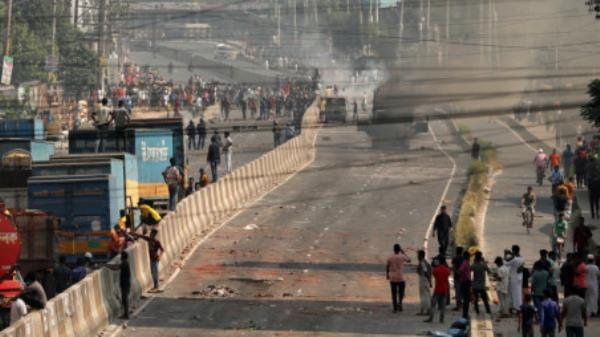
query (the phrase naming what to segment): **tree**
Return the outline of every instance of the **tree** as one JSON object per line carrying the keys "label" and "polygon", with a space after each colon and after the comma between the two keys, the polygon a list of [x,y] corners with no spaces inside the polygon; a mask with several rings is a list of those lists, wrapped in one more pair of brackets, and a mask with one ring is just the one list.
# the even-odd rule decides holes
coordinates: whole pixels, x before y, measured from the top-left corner
{"label": "tree", "polygon": [[585,120],[591,123],[595,127],[600,127],[600,79],[596,79],[591,81],[588,85],[588,93],[590,97],[590,101],[589,101],[581,107],[580,116]]}

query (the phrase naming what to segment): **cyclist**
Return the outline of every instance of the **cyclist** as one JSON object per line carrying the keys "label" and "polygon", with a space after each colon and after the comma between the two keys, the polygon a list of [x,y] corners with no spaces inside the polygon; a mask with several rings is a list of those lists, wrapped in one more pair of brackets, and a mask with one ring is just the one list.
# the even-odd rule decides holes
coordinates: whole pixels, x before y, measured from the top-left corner
{"label": "cyclist", "polygon": [[544,179],[546,169],[548,166],[548,158],[543,149],[540,148],[533,161],[536,170],[537,182],[541,187],[543,183],[543,177]]}
{"label": "cyclist", "polygon": [[[523,221],[523,226],[526,226],[528,230],[533,226],[533,222],[534,218],[536,202],[536,195],[533,191],[533,188],[530,186],[528,186],[527,191],[521,198],[521,205]],[[527,210],[531,212],[531,218],[528,224],[528,219],[526,218],[526,214]]]}
{"label": "cyclist", "polygon": [[[564,245],[566,235],[568,228],[568,223],[564,219],[564,213],[559,213],[557,218],[552,227],[552,249],[555,253],[559,249],[558,241],[560,241],[561,246]],[[560,259],[560,254],[559,257]],[[561,248],[562,251],[562,247]]]}

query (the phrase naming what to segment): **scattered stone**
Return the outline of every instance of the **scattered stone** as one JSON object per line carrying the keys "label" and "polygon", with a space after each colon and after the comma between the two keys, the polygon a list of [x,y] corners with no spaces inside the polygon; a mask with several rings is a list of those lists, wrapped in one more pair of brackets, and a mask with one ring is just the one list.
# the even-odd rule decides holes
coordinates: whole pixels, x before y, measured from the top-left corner
{"label": "scattered stone", "polygon": [[282,296],[285,297],[291,297],[294,296],[290,293],[283,293]]}
{"label": "scattered stone", "polygon": [[210,285],[201,291],[198,291],[198,295],[205,297],[219,297],[221,298],[232,297],[235,295],[236,291],[232,288],[225,286],[220,286]]}
{"label": "scattered stone", "polygon": [[242,229],[249,231],[254,230],[255,230],[259,228],[256,224],[249,224],[247,225]]}

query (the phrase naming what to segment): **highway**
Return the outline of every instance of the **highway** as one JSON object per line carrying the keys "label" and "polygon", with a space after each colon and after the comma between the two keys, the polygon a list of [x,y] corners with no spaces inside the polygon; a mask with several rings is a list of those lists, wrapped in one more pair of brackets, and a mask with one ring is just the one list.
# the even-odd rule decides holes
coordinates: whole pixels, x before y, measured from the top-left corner
{"label": "highway", "polygon": [[[414,266],[408,267],[406,313],[393,315],[389,301],[389,286],[385,278],[385,262],[394,243],[400,242],[411,258],[416,259],[415,249],[421,246],[430,221],[451,172],[452,163],[437,150],[430,134],[422,134],[403,144],[391,141],[374,143],[364,132],[357,132],[355,125],[321,129],[317,144],[317,157],[314,163],[234,218],[195,251],[179,275],[134,318],[119,336],[194,336],[273,335],[399,335],[412,336],[428,327],[414,323],[414,315],[418,309]],[[234,291],[225,297],[205,295],[208,286],[229,287]]]}

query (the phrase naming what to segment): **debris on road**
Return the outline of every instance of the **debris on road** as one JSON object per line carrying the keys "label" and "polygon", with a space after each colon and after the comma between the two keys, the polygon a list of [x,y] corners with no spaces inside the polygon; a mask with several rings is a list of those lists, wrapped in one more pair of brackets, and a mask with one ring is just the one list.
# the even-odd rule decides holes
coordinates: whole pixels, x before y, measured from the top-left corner
{"label": "debris on road", "polygon": [[325,310],[331,312],[344,313],[359,312],[363,312],[363,309],[359,307],[339,307],[331,306],[327,306],[326,305]]}
{"label": "debris on road", "polygon": [[256,224],[249,224],[247,225],[242,229],[249,231],[254,230],[255,230],[259,228]]}
{"label": "debris on road", "polygon": [[203,290],[199,291],[195,291],[191,294],[196,295],[198,295],[204,297],[219,297],[223,298],[228,297],[232,297],[236,294],[236,290],[227,286],[221,286],[209,285]]}

